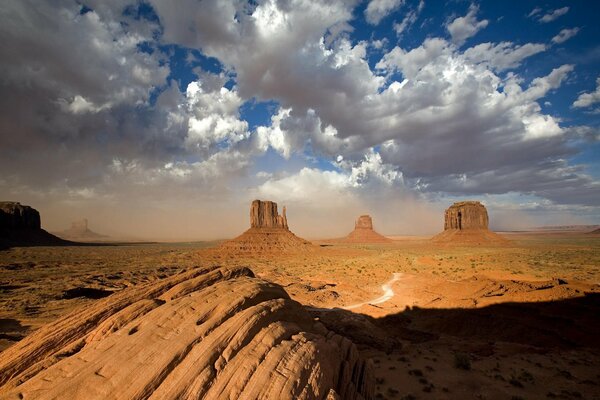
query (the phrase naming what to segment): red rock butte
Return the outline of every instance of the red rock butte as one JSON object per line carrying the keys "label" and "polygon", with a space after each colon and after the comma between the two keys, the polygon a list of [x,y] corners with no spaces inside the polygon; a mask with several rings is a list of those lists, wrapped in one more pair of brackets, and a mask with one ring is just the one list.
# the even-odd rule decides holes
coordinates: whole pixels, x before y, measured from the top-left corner
{"label": "red rock butte", "polygon": [[387,243],[392,242],[392,240],[376,232],[373,228],[372,218],[368,215],[362,215],[355,221],[355,229],[347,236],[340,241],[350,243]]}
{"label": "red rock butte", "polygon": [[304,239],[298,237],[289,230],[285,205],[283,208],[281,216],[278,212],[277,203],[270,201],[253,200],[250,209],[250,228],[241,235],[222,244],[219,248],[226,251],[245,252],[266,252],[299,251],[309,250],[315,248],[312,244]]}
{"label": "red rock butte", "polygon": [[444,231],[431,239],[436,242],[452,242],[474,244],[507,241],[503,237],[489,230],[489,219],[487,211],[484,205],[477,201],[463,201],[455,203],[445,211],[444,220]]}

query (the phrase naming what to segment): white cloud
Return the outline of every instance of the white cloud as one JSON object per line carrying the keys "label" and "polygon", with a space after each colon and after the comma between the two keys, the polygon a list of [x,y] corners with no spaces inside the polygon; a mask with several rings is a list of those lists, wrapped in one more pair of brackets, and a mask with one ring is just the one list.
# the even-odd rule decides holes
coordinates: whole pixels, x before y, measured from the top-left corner
{"label": "white cloud", "polygon": [[560,44],[565,42],[576,35],[579,32],[580,28],[576,27],[575,28],[567,29],[562,29],[557,35],[552,38],[552,42],[556,44]]}
{"label": "white cloud", "polygon": [[475,63],[486,63],[492,70],[501,71],[518,68],[523,60],[538,53],[545,51],[547,47],[543,44],[529,43],[520,46],[510,42],[503,42],[495,44],[489,42],[479,44],[467,49],[464,53],[466,59]]}
{"label": "white cloud", "polygon": [[424,7],[424,0],[420,0],[418,5],[416,9],[413,9],[409,11],[400,23],[394,23],[393,28],[397,35],[400,36],[409,29],[415,23]]}
{"label": "white cloud", "polygon": [[580,94],[576,100],[573,104],[573,107],[580,108],[584,108],[589,107],[595,104],[600,102],[600,77],[598,77],[596,81],[597,86],[594,92]]}
{"label": "white cloud", "polygon": [[539,7],[535,7],[527,16],[528,17],[534,17],[534,16],[539,14],[543,10]]}
{"label": "white cloud", "polygon": [[445,26],[452,38],[452,42],[461,45],[469,38],[474,36],[478,31],[484,28],[488,25],[489,20],[477,20],[477,14],[479,10],[479,6],[477,6],[472,3],[466,16],[457,18]]}
{"label": "white cloud", "polygon": [[567,14],[570,8],[567,6],[565,7],[559,8],[547,13],[539,18],[539,22],[546,23],[551,22],[555,20],[561,16]]}
{"label": "white cloud", "polygon": [[394,11],[400,7],[404,2],[404,0],[370,0],[370,1],[364,12],[366,20],[369,24],[376,25],[384,18],[390,13]]}

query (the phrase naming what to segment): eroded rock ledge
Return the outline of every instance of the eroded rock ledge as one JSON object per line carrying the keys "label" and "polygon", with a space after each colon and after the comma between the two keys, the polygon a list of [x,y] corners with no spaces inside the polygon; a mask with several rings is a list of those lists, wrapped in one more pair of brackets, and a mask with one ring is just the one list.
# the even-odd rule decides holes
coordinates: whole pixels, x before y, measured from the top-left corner
{"label": "eroded rock ledge", "polygon": [[356,348],[351,341],[330,331],[316,321],[279,286],[257,278],[246,268],[219,268],[195,269],[160,281],[123,290],[47,325],[0,354],[0,398],[73,399],[324,399],[371,399],[373,392],[370,365],[360,358]]}

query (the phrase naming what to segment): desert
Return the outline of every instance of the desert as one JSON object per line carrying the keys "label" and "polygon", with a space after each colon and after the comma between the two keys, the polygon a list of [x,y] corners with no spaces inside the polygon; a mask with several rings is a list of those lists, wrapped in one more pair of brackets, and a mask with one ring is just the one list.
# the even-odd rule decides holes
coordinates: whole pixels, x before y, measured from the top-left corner
{"label": "desert", "polygon": [[265,0],[1,0],[0,11],[0,399],[111,400],[416,400],[459,400],[600,399],[600,1]]}
{"label": "desert", "polygon": [[[456,240],[451,244],[427,237],[360,243],[326,240],[309,242],[294,236],[273,202],[253,202],[250,208],[250,237],[222,242],[175,243],[13,247],[0,253],[2,274],[1,320],[3,351],[0,355],[3,398],[58,398],[67,392],[71,398],[136,398],[145,393],[152,398],[175,398],[179,396],[271,398],[324,398],[330,391],[340,398],[549,398],[594,398],[598,392],[600,285],[600,253],[596,237],[581,233],[544,233],[530,232],[498,234],[503,240]],[[271,384],[273,366],[251,360],[253,341],[263,341],[256,328],[245,330],[248,339],[232,337],[259,307],[268,307],[284,300],[263,323],[298,326],[287,336],[323,334],[319,350],[299,365],[286,367],[287,379],[302,379],[294,392]],[[220,329],[235,329],[221,338],[222,344],[204,348],[201,340],[169,367],[167,377],[155,378],[169,358],[155,338],[169,336],[169,347],[195,340],[185,332],[185,321],[173,320],[167,307],[190,307],[189,318],[208,324],[204,311]],[[235,364],[226,356],[212,376],[205,376],[199,360],[223,357],[209,352],[239,342],[242,355]],[[309,378],[299,367],[338,371],[349,363],[363,363],[364,374],[336,381],[324,375]],[[176,299],[193,298],[215,297],[215,301],[204,300],[200,303],[231,310],[226,318],[193,304],[179,306]],[[261,373],[239,376],[244,365],[258,362]],[[137,383],[127,391],[113,391],[121,378]],[[141,345],[152,361],[145,367],[133,361],[141,354]],[[232,306],[226,306],[226,292],[235,293]],[[242,296],[265,298],[256,305]],[[347,345],[354,348],[351,360],[346,358]],[[198,373],[190,373],[187,365],[198,365]],[[93,381],[97,391],[83,390]],[[269,389],[253,392],[254,385]],[[94,362],[84,369],[80,361]],[[291,236],[293,245],[282,247]],[[256,288],[241,289],[251,282]],[[139,368],[153,368],[141,374]],[[297,389],[311,387],[311,393]]]}

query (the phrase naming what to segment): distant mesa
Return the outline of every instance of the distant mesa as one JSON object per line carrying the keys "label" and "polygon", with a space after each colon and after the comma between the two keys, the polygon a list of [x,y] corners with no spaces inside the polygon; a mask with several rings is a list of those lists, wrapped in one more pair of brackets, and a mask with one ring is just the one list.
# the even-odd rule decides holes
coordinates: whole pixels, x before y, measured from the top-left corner
{"label": "distant mesa", "polygon": [[0,202],[0,248],[19,246],[42,246],[67,245],[71,243],[53,235],[41,228],[41,220],[39,212],[30,206],[22,205],[18,202]]}
{"label": "distant mesa", "polygon": [[362,215],[355,221],[355,229],[347,236],[341,240],[341,242],[348,243],[387,243],[392,242],[392,240],[376,232],[373,227],[372,219],[370,215]]}
{"label": "distant mesa", "polygon": [[103,240],[108,238],[108,236],[97,233],[89,229],[88,224],[88,220],[84,218],[84,219],[72,222],[71,227],[65,231],[54,233],[58,236],[65,239],[79,241],[86,241]]}
{"label": "distant mesa", "polygon": [[270,252],[304,250],[313,249],[314,247],[311,243],[304,239],[298,237],[289,230],[285,205],[283,208],[281,216],[278,212],[277,203],[270,201],[253,200],[250,209],[250,228],[241,235],[220,245],[220,249],[241,252]]}
{"label": "distant mesa", "polygon": [[91,303],[39,329],[0,354],[0,398],[71,399],[243,399],[373,399],[375,386],[372,364],[361,356],[355,344],[348,339],[335,333],[313,318],[301,304],[291,299],[281,286],[256,278],[252,271],[244,267],[197,268],[147,284],[133,286]]}
{"label": "distant mesa", "polygon": [[464,201],[455,203],[445,211],[444,220],[444,231],[431,239],[436,242],[452,242],[472,244],[498,242],[507,242],[503,237],[489,230],[489,220],[487,211],[484,205],[477,201]]}
{"label": "distant mesa", "polygon": [[590,232],[587,233],[591,234],[596,234],[600,235],[600,228],[596,229]]}

